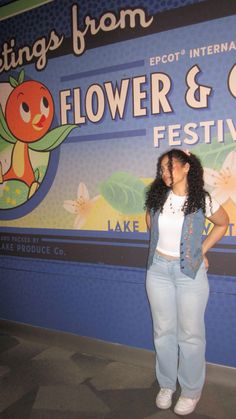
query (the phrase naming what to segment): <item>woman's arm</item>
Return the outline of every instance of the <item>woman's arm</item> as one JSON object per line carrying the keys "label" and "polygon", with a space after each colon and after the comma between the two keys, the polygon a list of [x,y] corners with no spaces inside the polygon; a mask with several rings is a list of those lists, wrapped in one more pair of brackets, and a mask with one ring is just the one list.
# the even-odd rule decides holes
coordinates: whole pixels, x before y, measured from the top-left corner
{"label": "woman's arm", "polygon": [[146,214],[146,224],[149,231],[150,229],[150,213],[147,209]]}
{"label": "woman's arm", "polygon": [[203,257],[205,263],[205,267],[208,268],[209,265],[208,260],[206,256],[207,251],[215,245],[224,235],[227,230],[229,222],[229,219],[228,215],[221,205],[218,210],[211,216],[207,218],[213,223],[213,227],[209,234],[204,241],[202,245],[202,249]]}

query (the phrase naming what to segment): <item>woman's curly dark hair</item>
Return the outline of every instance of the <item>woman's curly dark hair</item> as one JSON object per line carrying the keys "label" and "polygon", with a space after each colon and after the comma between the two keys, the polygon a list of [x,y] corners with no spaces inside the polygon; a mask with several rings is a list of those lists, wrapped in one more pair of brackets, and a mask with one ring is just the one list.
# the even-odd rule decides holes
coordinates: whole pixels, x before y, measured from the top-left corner
{"label": "woman's curly dark hair", "polygon": [[159,208],[162,212],[168,193],[172,187],[167,187],[162,179],[161,164],[164,157],[168,157],[168,168],[173,182],[172,168],[173,166],[173,158],[177,159],[180,163],[184,164],[189,163],[190,167],[187,176],[187,183],[188,187],[187,194],[187,199],[183,209],[185,215],[195,212],[201,208],[205,214],[205,198],[207,195],[210,199],[210,206],[211,204],[211,199],[209,193],[204,189],[203,170],[200,160],[194,154],[185,152],[179,149],[171,149],[171,150],[162,154],[158,159],[156,177],[148,189],[146,196],[145,207],[148,211],[153,210],[155,213]]}

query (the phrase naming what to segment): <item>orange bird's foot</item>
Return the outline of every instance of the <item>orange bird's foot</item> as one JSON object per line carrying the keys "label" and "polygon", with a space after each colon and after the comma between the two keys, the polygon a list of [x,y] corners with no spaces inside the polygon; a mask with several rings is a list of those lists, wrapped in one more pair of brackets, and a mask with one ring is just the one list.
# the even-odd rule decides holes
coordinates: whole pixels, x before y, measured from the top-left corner
{"label": "orange bird's foot", "polygon": [[40,184],[38,183],[40,182],[34,181],[31,185],[29,189],[28,195],[27,199],[30,199],[32,197],[39,187]]}

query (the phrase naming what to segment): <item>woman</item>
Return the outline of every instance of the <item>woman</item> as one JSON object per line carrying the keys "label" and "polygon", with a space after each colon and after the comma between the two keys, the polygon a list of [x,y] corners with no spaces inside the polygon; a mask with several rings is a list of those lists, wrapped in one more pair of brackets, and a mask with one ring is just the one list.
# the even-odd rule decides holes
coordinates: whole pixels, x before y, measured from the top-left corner
{"label": "woman", "polygon": [[[223,237],[227,229],[229,220],[226,211],[204,190],[203,169],[199,160],[194,154],[178,149],[173,149],[160,156],[157,166],[157,174],[147,193],[146,204],[146,219],[147,225],[150,230],[150,243],[146,287],[152,313],[156,354],[156,373],[160,388],[156,401],[157,406],[162,409],[168,409],[172,403],[172,396],[176,389],[177,378],[181,388],[181,395],[174,409],[175,413],[182,415],[186,415],[193,412],[200,398],[205,378],[205,334],[204,315],[209,293],[209,289],[206,271],[208,267],[207,251],[219,240]],[[214,226],[202,244],[201,238],[206,216]]]}

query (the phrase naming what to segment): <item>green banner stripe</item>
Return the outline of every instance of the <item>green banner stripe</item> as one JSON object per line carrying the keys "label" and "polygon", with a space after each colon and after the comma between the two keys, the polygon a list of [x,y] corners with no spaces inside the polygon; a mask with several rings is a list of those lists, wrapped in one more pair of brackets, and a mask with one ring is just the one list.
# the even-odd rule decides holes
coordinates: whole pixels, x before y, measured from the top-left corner
{"label": "green banner stripe", "polygon": [[38,7],[50,2],[55,1],[53,0],[18,0],[8,4],[0,7],[0,21],[4,20],[19,14]]}

